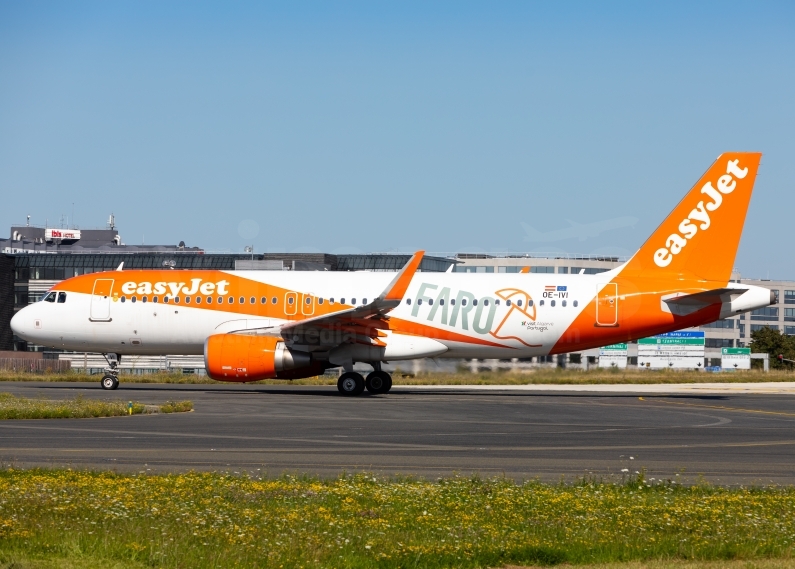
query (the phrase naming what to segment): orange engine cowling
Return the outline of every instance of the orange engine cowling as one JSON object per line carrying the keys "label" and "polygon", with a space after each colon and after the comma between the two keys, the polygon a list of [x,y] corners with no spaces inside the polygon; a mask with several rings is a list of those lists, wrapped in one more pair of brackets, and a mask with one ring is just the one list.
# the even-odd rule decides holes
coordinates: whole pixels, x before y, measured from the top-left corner
{"label": "orange engine cowling", "polygon": [[289,350],[279,338],[238,334],[218,334],[209,337],[205,343],[204,354],[206,371],[211,378],[219,381],[246,382],[279,377],[281,372],[298,368],[312,368],[312,363],[310,354]]}

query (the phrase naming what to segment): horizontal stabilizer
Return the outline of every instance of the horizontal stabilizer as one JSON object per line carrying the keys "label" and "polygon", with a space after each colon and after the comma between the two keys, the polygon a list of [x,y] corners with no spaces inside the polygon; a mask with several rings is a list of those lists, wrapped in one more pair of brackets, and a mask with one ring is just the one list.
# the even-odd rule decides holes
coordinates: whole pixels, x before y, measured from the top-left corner
{"label": "horizontal stabilizer", "polygon": [[714,304],[728,303],[737,298],[747,291],[747,289],[737,288],[720,288],[691,294],[677,293],[670,295],[663,296],[661,299],[661,310],[680,316],[685,316]]}
{"label": "horizontal stabilizer", "polygon": [[665,302],[691,306],[696,305],[704,306],[728,301],[744,293],[748,289],[728,288],[720,288],[697,293],[678,296],[671,298],[665,299]]}

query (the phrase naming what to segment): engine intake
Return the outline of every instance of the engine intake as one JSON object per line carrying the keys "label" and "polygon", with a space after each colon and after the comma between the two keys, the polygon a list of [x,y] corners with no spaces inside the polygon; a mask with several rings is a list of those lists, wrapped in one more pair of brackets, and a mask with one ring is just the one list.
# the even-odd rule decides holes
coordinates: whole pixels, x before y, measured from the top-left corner
{"label": "engine intake", "polygon": [[295,375],[295,373],[279,373],[302,368],[313,368],[310,354],[291,350],[285,346],[284,342],[277,338],[238,334],[215,334],[206,339],[204,350],[205,368],[210,378],[221,381],[247,382],[273,378],[277,378],[281,375]]}

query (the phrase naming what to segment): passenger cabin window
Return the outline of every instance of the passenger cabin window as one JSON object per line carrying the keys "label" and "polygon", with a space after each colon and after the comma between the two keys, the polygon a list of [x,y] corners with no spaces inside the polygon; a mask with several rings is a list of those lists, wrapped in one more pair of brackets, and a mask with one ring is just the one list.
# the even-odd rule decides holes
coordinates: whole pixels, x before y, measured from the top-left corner
{"label": "passenger cabin window", "polygon": [[251,297],[250,299],[250,303],[255,305],[256,301],[255,297]]}
{"label": "passenger cabin window", "polygon": [[340,303],[343,304],[345,304],[345,299],[344,297],[340,299]]}
{"label": "passenger cabin window", "polygon": [[271,301],[274,305],[278,303],[278,301],[277,297],[272,297]]}
{"label": "passenger cabin window", "polygon": [[169,297],[165,296],[163,298],[163,303],[168,303],[169,301]]}
{"label": "passenger cabin window", "polygon": [[67,293],[63,292],[59,292],[58,294],[58,298],[57,302],[60,303],[66,303]]}
{"label": "passenger cabin window", "polygon": [[293,297],[289,297],[287,300],[289,305],[292,305],[294,303],[294,299]]}
{"label": "passenger cabin window", "polygon": [[178,303],[180,302],[180,298],[181,297],[177,296],[173,298],[174,302],[174,303]]}
{"label": "passenger cabin window", "polygon": [[152,300],[152,302],[157,303],[158,303],[158,297],[156,296],[154,296]]}
{"label": "passenger cabin window", "polygon": [[55,292],[51,292],[45,296],[43,300],[47,302],[55,302],[56,298],[56,294]]}
{"label": "passenger cabin window", "polygon": [[545,302],[543,299],[539,301],[539,305],[542,306],[544,306]]}
{"label": "passenger cabin window", "polygon": [[451,299],[450,302],[451,305],[455,305],[456,303],[455,299]]}
{"label": "passenger cabin window", "polygon": [[562,300],[562,306],[565,307],[567,306],[567,302],[566,300]]}
{"label": "passenger cabin window", "polygon": [[319,298],[318,300],[318,304],[322,305],[324,303],[324,299],[323,298]]}
{"label": "passenger cabin window", "polygon": [[191,299],[191,297],[187,296],[189,297],[185,297],[185,303],[188,304],[190,303]]}
{"label": "passenger cabin window", "polygon": [[474,298],[472,302],[473,306],[477,306],[478,302],[478,301],[479,300],[475,299]]}
{"label": "passenger cabin window", "polygon": [[[517,299],[517,306],[520,307],[521,307],[523,302],[520,298],[518,301]],[[529,300],[528,302],[528,306],[532,306],[532,300]]]}
{"label": "passenger cabin window", "polygon": [[411,304],[411,299],[409,298],[406,299],[406,304],[409,305]]}
{"label": "passenger cabin window", "polygon": [[245,299],[244,297],[240,297],[239,300],[240,304],[245,304]]}
{"label": "passenger cabin window", "polygon": [[145,303],[148,302],[148,297],[144,296],[141,300]]}
{"label": "passenger cabin window", "polygon": [[311,297],[306,297],[305,300],[305,304],[307,305],[311,304]]}
{"label": "passenger cabin window", "polygon": [[121,298],[121,302],[124,303],[126,302],[126,297],[122,296]]}
{"label": "passenger cabin window", "polygon": [[512,301],[509,299],[507,299],[506,302],[506,306],[509,307],[512,305]]}
{"label": "passenger cabin window", "polygon": [[[229,304],[233,304],[234,303],[234,299],[233,297],[229,297],[227,300],[227,301]],[[219,301],[220,303],[220,298]]]}
{"label": "passenger cabin window", "polygon": [[261,300],[261,304],[267,304],[267,298],[265,297],[261,297],[260,302]]}
{"label": "passenger cabin window", "polygon": [[356,304],[356,299],[354,298],[351,299],[351,304],[354,305]]}
{"label": "passenger cabin window", "polygon": [[207,304],[212,304],[213,300],[212,297],[208,296],[206,300]]}
{"label": "passenger cabin window", "polygon": [[332,306],[334,303],[334,299],[332,296],[329,300],[329,302]]}
{"label": "passenger cabin window", "polygon": [[576,300],[573,301],[573,306],[576,307],[578,306],[578,301]]}
{"label": "passenger cabin window", "polygon": [[131,302],[133,303],[137,302],[137,300],[136,296],[132,296],[131,298]]}
{"label": "passenger cabin window", "polygon": [[362,304],[365,305],[367,304],[367,299],[365,298],[362,299]]}
{"label": "passenger cabin window", "polygon": [[551,304],[550,302],[551,307],[554,307],[556,305],[556,301],[555,300],[551,300]]}
{"label": "passenger cabin window", "polygon": [[197,296],[195,300],[196,303],[199,304],[202,302],[202,298],[199,296]]}

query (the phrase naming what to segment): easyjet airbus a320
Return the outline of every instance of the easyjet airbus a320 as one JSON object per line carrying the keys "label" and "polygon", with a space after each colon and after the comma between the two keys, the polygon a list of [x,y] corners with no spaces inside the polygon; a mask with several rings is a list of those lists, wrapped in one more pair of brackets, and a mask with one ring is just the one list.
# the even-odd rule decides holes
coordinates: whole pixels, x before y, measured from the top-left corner
{"label": "easyjet airbus a320", "polygon": [[[587,349],[695,326],[769,305],[775,301],[768,289],[729,282],[761,155],[757,153],[728,153],[721,155],[632,258],[622,266],[598,275],[485,274],[416,272],[424,252],[417,252],[397,274],[362,272],[319,272],[126,270],[83,275],[60,282],[40,301],[19,311],[10,323],[15,334],[31,342],[67,350],[103,353],[111,364],[100,382],[106,390],[118,387],[117,360],[124,354],[203,354],[208,375],[219,381],[248,382],[268,378],[294,379],[316,375],[329,368],[343,367],[337,388],[345,395],[388,393],[392,378],[381,369],[382,362],[428,357],[459,358],[505,358],[539,356]],[[352,369],[355,362],[371,363],[374,371],[365,378]]]}

